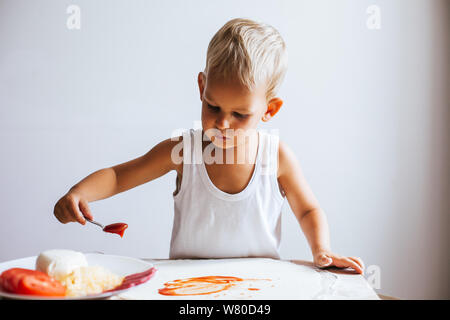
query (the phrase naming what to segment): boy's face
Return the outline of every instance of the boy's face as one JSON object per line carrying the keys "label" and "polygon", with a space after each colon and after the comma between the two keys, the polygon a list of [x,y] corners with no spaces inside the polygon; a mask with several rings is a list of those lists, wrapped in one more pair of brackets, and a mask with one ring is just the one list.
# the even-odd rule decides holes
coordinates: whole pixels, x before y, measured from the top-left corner
{"label": "boy's face", "polygon": [[245,137],[251,137],[255,135],[257,126],[260,120],[267,121],[278,111],[282,104],[281,99],[275,98],[267,103],[266,98],[266,87],[262,85],[250,91],[236,82],[227,82],[221,81],[210,76],[206,77],[204,73],[200,72],[198,77],[198,81],[200,92],[200,98],[202,102],[202,126],[204,132],[214,145],[226,149],[238,146],[245,142]]}

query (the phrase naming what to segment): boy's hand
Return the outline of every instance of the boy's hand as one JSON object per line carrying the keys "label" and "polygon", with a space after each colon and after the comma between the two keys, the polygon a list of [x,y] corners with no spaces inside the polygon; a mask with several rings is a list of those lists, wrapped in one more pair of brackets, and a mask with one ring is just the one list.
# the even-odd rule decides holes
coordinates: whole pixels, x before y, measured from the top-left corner
{"label": "boy's hand", "polygon": [[337,255],[329,251],[318,251],[314,256],[314,264],[320,268],[324,268],[334,266],[340,268],[352,268],[361,275],[364,271],[364,266],[363,262],[360,258],[356,257],[345,257]]}
{"label": "boy's hand", "polygon": [[78,222],[83,225],[87,224],[86,223],[86,218],[93,221],[93,216],[88,206],[88,203],[81,194],[79,194],[73,191],[69,191],[69,192],[60,199],[59,199],[54,208],[54,214],[57,219],[62,223],[74,222]]}

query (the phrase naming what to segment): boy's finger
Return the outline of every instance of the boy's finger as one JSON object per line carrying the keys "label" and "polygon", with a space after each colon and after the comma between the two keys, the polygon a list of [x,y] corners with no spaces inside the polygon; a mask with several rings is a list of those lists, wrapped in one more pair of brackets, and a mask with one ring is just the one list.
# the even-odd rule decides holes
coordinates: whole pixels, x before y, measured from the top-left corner
{"label": "boy's finger", "polygon": [[348,258],[343,258],[345,262],[345,267],[349,267],[354,269],[356,271],[361,274],[363,273],[363,269],[359,266],[359,264],[352,260]]}
{"label": "boy's finger", "polygon": [[335,266],[339,268],[353,268],[356,272],[361,273],[361,269],[359,265],[355,262],[345,257],[334,257],[333,260],[333,266]]}
{"label": "boy's finger", "polygon": [[65,220],[64,223],[73,222],[77,221],[76,220],[72,213],[71,214],[72,210],[69,203],[66,203],[63,208],[62,211],[62,218]]}
{"label": "boy's finger", "polygon": [[347,257],[350,259],[354,261],[359,264],[359,265],[362,269],[366,269],[365,268],[363,261],[358,257]]}
{"label": "boy's finger", "polygon": [[90,220],[93,220],[93,216],[88,205],[87,201],[83,200],[85,199],[80,199],[79,206],[81,211],[84,216],[85,217]]}
{"label": "boy's finger", "polygon": [[76,201],[71,201],[70,203],[70,207],[71,211],[75,214],[75,217],[76,221],[83,225],[87,224],[85,219],[75,202]]}

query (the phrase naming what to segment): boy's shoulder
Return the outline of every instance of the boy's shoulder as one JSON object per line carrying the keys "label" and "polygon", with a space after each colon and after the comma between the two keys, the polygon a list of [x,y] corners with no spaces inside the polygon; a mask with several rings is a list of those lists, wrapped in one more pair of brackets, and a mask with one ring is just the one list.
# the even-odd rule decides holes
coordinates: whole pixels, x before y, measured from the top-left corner
{"label": "boy's shoulder", "polygon": [[278,164],[277,177],[279,177],[285,174],[289,173],[293,166],[297,163],[297,159],[293,151],[285,142],[280,139],[279,138],[278,151]]}
{"label": "boy's shoulder", "polygon": [[183,159],[183,147],[182,149],[183,141],[183,137],[182,135],[176,136],[165,139],[158,143],[158,147],[164,155],[164,156],[170,164],[170,169],[175,170],[180,174],[183,166],[182,160],[180,164],[180,161],[178,160]]}

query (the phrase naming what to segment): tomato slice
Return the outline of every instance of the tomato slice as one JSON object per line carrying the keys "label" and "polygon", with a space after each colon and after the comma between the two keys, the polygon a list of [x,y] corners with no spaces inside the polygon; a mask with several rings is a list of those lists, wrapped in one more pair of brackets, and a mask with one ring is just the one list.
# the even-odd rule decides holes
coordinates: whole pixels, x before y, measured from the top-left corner
{"label": "tomato slice", "polygon": [[22,294],[30,295],[51,296],[65,296],[65,287],[59,282],[51,278],[45,274],[38,274],[34,275],[25,275],[19,283],[17,293]]}
{"label": "tomato slice", "polygon": [[40,271],[20,268],[13,268],[5,271],[0,275],[0,284],[4,290],[12,293],[29,295],[50,296],[65,296],[65,287],[60,283],[46,274]]}
{"label": "tomato slice", "polygon": [[0,284],[2,288],[6,291],[13,293],[17,290],[19,282],[23,277],[24,275],[29,274],[33,274],[34,270],[19,268],[12,268],[3,272],[0,276]]}

